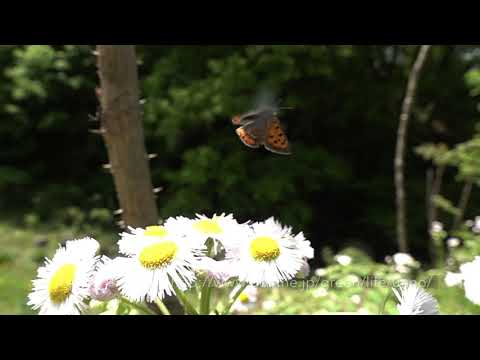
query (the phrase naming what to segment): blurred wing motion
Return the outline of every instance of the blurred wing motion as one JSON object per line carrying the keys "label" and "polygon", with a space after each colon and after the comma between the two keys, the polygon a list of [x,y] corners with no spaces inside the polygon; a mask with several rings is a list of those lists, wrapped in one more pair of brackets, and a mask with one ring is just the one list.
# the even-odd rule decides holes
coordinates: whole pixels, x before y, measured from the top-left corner
{"label": "blurred wing motion", "polygon": [[256,110],[258,111],[253,111],[246,113],[242,115],[237,115],[232,118],[232,123],[235,125],[244,125],[259,118],[262,114],[262,110]]}
{"label": "blurred wing motion", "polygon": [[266,149],[272,152],[283,155],[287,155],[291,154],[288,140],[278,118],[275,117],[267,122],[267,134],[266,139],[264,145]]}

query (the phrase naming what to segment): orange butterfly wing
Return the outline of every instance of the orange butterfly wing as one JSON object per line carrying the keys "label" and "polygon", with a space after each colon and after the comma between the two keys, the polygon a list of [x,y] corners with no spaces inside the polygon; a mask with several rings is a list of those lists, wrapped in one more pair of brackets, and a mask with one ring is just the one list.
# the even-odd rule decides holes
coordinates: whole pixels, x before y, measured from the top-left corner
{"label": "orange butterfly wing", "polygon": [[290,149],[289,142],[278,118],[273,118],[268,122],[267,129],[267,135],[265,141],[265,148],[270,151],[279,154],[283,155],[287,155],[291,154]]}
{"label": "orange butterfly wing", "polygon": [[244,127],[241,127],[237,129],[236,132],[242,142],[247,146],[253,148],[257,148],[260,146],[259,145],[256,139],[250,134],[246,131]]}

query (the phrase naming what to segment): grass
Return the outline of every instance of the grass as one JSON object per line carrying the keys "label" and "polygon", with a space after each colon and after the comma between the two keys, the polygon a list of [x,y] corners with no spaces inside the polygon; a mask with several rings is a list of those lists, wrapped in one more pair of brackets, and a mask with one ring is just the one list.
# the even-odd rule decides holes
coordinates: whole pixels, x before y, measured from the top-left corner
{"label": "grass", "polygon": [[[42,264],[46,256],[51,257],[62,241],[79,237],[94,236],[104,246],[110,247],[114,240],[111,234],[99,229],[78,229],[74,230],[62,224],[39,225],[27,227],[19,225],[19,221],[5,220],[0,222],[0,295],[0,314],[35,314],[27,305],[27,296],[31,289],[31,282],[36,276],[37,267]],[[40,247],[35,244],[42,240],[47,240],[46,246]]]}

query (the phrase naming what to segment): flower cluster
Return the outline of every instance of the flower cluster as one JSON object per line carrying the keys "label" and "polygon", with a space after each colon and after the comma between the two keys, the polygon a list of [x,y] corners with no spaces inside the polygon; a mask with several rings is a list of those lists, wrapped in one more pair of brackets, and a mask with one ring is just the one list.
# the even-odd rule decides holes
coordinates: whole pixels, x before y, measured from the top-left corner
{"label": "flower cluster", "polygon": [[395,255],[386,257],[385,260],[386,263],[394,266],[395,271],[401,274],[407,274],[416,269],[420,268],[420,263],[413,258],[410,254],[406,253],[396,253]]}
{"label": "flower cluster", "polygon": [[[220,214],[210,218],[199,214],[193,219],[183,217],[169,218],[161,225],[149,226],[145,228],[131,228],[120,234],[118,245],[120,256],[114,259],[98,256],[99,246],[97,241],[90,238],[68,241],[65,246],[58,249],[52,260],[46,260],[45,265],[38,269],[38,279],[34,280],[28,303],[34,309],[40,309],[40,314],[80,314],[86,309],[88,301],[105,302],[115,299],[122,299],[131,304],[160,303],[164,297],[174,295],[185,301],[184,292],[191,288],[203,278],[220,285],[237,280],[239,288],[230,300],[231,304],[226,307],[226,312],[238,305],[237,298],[252,292],[255,287],[274,287],[297,276],[304,276],[308,268],[308,262],[314,255],[313,249],[302,233],[294,235],[291,228],[283,226],[273,218],[257,223],[248,222],[240,224],[230,215]],[[205,312],[209,313],[208,299]],[[205,296],[210,296],[208,290]]]}
{"label": "flower cluster", "polygon": [[445,278],[445,282],[448,287],[456,286],[463,284],[465,292],[465,297],[473,303],[479,305],[480,305],[480,288],[479,284],[480,280],[480,258],[478,255],[473,261],[462,264],[459,269],[460,271],[459,273],[447,272]]}

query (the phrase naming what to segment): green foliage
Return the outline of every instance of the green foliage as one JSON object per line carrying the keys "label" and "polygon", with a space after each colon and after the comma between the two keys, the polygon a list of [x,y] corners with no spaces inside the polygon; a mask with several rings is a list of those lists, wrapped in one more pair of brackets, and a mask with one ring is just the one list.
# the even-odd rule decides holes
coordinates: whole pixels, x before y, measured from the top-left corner
{"label": "green foliage", "polygon": [[[297,230],[302,229],[323,258],[329,279],[342,282],[354,276],[363,279],[372,276],[390,281],[400,276],[391,265],[377,263],[354,248],[341,250],[354,261],[348,267],[336,264],[334,254],[347,243],[357,242],[374,249],[371,255],[377,259],[395,248],[392,164],[398,116],[409,70],[416,53],[416,47],[395,45],[336,46],[290,45],[250,45],[246,46],[138,46],[142,93],[147,101],[143,110],[148,151],[160,154],[151,162],[154,184],[163,187],[158,203],[162,217],[181,214],[233,212],[240,221],[274,215]],[[98,82],[92,45],[24,45],[0,47],[0,140],[2,144],[0,155],[0,205],[11,212],[23,214],[12,224],[0,224],[4,236],[0,238],[0,294],[9,293],[0,302],[0,312],[27,312],[24,301],[37,262],[62,240],[85,233],[112,242],[103,232],[115,233],[112,211],[118,207],[111,177],[100,170],[107,157],[101,138],[88,134],[88,130],[99,126],[88,122],[88,114],[94,114],[97,106],[94,89]],[[409,129],[409,145],[425,160],[436,166],[446,166],[457,175],[446,172],[442,193],[433,200],[446,215],[458,215],[456,200],[460,183],[471,181],[480,185],[479,138],[475,130],[480,82],[478,48],[473,46],[434,46],[420,83]],[[264,292],[264,299],[273,299],[277,306],[262,312],[303,313],[351,311],[360,307],[375,314],[389,292],[383,287],[365,293],[360,289],[326,289],[328,296],[318,288],[305,290],[289,288]],[[261,101],[281,98],[281,105],[295,108],[280,114],[293,149],[293,156],[286,157],[244,147],[237,138],[230,120],[233,115],[250,110]],[[414,251],[426,252],[424,207],[425,187],[425,164],[409,150],[407,160],[410,241]],[[446,289],[440,280],[432,291],[447,300],[441,303],[446,313],[458,313],[462,305],[470,314],[478,310],[463,299],[457,289]],[[457,234],[465,244],[451,254],[458,264],[479,253],[477,235],[462,227]],[[51,238],[47,250],[33,247],[32,240],[44,235]],[[422,269],[415,277],[434,275],[441,279],[443,269],[429,272]],[[471,200],[469,212],[478,212],[478,202]],[[392,301],[387,303],[386,313],[396,312]],[[362,306],[351,302],[354,295],[361,296]],[[111,311],[127,312],[131,310],[120,306]]]}
{"label": "green foliage", "polygon": [[450,249],[450,265],[453,269],[457,270],[458,266],[464,263],[472,261],[476,256],[480,256],[480,234],[476,228],[475,231],[470,227],[464,224],[461,229],[457,230],[453,235],[457,238],[461,239],[461,245],[457,247]]}
{"label": "green foliage", "polygon": [[[416,53],[416,46],[384,45],[365,46],[263,45],[231,46],[138,46],[142,95],[147,101],[143,109],[148,152],[160,154],[151,162],[154,184],[165,189],[157,196],[161,216],[198,213],[235,212],[240,219],[263,218],[272,214],[304,231],[317,248],[328,244],[338,249],[351,239],[365,243],[374,238],[375,251],[381,254],[395,247],[392,162],[398,115],[409,69]],[[35,212],[40,221],[60,216],[72,204],[85,212],[97,208],[115,210],[117,203],[111,177],[100,169],[107,159],[102,139],[88,133],[88,129],[98,128],[98,124],[87,122],[88,114],[94,114],[97,106],[94,89],[98,82],[92,45],[28,45],[0,47],[0,117],[0,139],[2,143],[0,175],[1,206],[14,210]],[[420,84],[409,133],[409,145],[444,142],[448,148],[471,137],[476,114],[476,101],[468,96],[475,75],[463,76],[478,63],[472,46],[434,46]],[[281,105],[295,108],[280,114],[293,149],[293,156],[286,157],[244,147],[238,139],[230,122],[231,116],[249,110],[261,100],[281,98]],[[413,212],[409,220],[412,246],[420,251],[427,249],[420,230],[425,228],[424,211],[417,205],[424,202],[424,165],[416,158],[408,158],[408,200]],[[461,177],[471,176],[476,167],[474,161],[462,160]]]}
{"label": "green foliage", "polygon": [[480,95],[480,69],[478,68],[473,68],[465,74],[465,78],[467,85],[471,88],[470,93],[472,96],[476,96]]}
{"label": "green foliage", "polygon": [[44,45],[30,45],[9,47],[0,49],[0,63],[2,64],[0,98],[0,137],[2,144],[2,151],[0,155],[0,190],[9,196],[2,196],[2,205],[18,210],[32,207],[41,214],[48,216],[55,216],[55,208],[67,206],[73,202],[79,203],[85,208],[106,204],[94,199],[99,184],[105,188],[100,190],[104,198],[114,192],[110,189],[111,179],[102,175],[98,168],[106,155],[102,143],[91,138],[88,132],[88,113],[95,113],[95,103],[94,88],[96,84],[95,59],[91,53],[91,47],[75,45],[54,46]]}
{"label": "green foliage", "polygon": [[459,213],[459,209],[452,204],[452,202],[440,195],[435,195],[432,200],[434,205],[445,212],[453,216],[457,216]]}
{"label": "green foliage", "polygon": [[[243,47],[164,47],[157,61],[152,60],[145,48],[145,61],[154,63],[153,71],[145,76],[144,91],[148,98],[145,113],[149,149],[162,149],[163,159],[154,164],[154,183],[166,185],[160,210],[163,216],[175,215],[181,211],[198,212],[235,211],[241,219],[266,216],[274,209],[280,218],[317,236],[316,222],[322,222],[322,233],[336,240],[351,236],[348,228],[362,228],[364,233],[381,234],[386,244],[394,238],[390,230],[394,225],[394,215],[390,209],[392,200],[391,163],[393,156],[393,142],[401,97],[404,91],[407,73],[415,52],[408,47],[354,46],[284,46],[252,45]],[[296,108],[280,115],[286,126],[294,154],[290,157],[281,157],[259,150],[246,149],[238,140],[229,119],[235,114],[249,110],[262,99],[282,97],[282,105]],[[416,111],[418,121],[427,122],[446,106],[434,106],[421,100],[427,96],[436,99],[438,88],[429,85],[434,81],[458,82],[457,92],[466,92],[462,79],[464,68],[453,68],[442,73],[443,80],[429,78],[428,69],[420,87],[420,99]],[[356,222],[349,227],[329,227],[332,221],[339,223],[331,209]],[[443,60],[452,49],[439,48],[434,51],[435,59]],[[413,140],[426,131],[414,122],[412,126]],[[412,192],[411,202],[423,201],[423,192]],[[454,116],[469,120],[470,110]],[[413,217],[413,226],[423,225],[422,218]],[[413,170],[409,172],[410,178],[424,176]],[[365,201],[373,201],[374,205],[362,206]],[[458,122],[451,121],[448,126],[457,127]]]}
{"label": "green foliage", "polygon": [[436,144],[427,143],[417,147],[415,150],[417,154],[427,161],[431,161],[437,166],[451,166],[457,169],[457,181],[473,181],[480,186],[480,138],[478,133],[474,133],[473,137],[469,140],[459,144],[458,144],[450,150],[447,145],[442,143]]}
{"label": "green foliage", "polygon": [[451,154],[452,162],[458,166],[458,178],[461,180],[466,180],[471,179],[480,185],[480,162],[479,158],[480,154],[480,137],[476,134],[474,138],[464,143],[457,145]]}
{"label": "green foliage", "polygon": [[437,165],[447,165],[451,163],[451,156],[447,145],[442,143],[438,144],[427,143],[419,146],[415,148],[416,154],[420,156],[427,161],[431,161]]}

